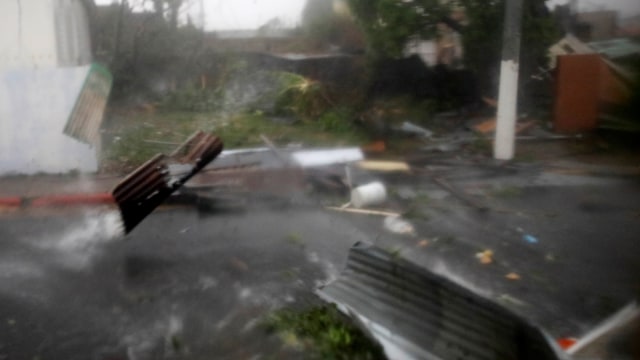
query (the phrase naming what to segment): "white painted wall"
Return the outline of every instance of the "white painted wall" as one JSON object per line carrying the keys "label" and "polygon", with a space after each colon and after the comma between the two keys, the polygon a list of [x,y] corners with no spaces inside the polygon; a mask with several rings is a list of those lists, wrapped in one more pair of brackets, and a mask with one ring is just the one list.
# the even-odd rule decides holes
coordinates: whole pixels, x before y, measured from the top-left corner
{"label": "white painted wall", "polygon": [[90,36],[85,8],[79,0],[0,0],[0,56],[0,70],[16,68],[36,68],[62,66],[83,65],[89,64],[91,60]]}
{"label": "white painted wall", "polygon": [[0,72],[0,175],[14,174],[61,173],[76,170],[83,172],[96,172],[98,165],[96,153],[90,146],[63,134],[63,130],[87,76],[90,66],[84,67],[11,70]]}
{"label": "white painted wall", "polygon": [[0,72],[0,175],[12,174],[61,173],[76,170],[83,172],[95,172],[98,165],[96,150],[62,133],[70,115],[90,69],[88,65],[91,61],[90,36],[86,11],[79,0],[0,0]]}

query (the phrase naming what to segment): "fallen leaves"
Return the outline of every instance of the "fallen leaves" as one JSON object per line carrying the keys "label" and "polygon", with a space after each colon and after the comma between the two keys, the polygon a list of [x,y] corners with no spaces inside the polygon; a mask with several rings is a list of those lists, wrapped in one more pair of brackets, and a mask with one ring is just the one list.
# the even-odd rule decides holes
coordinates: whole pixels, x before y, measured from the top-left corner
{"label": "fallen leaves", "polygon": [[505,276],[506,279],[514,281],[517,281],[521,279],[521,276],[518,274],[514,272],[512,272],[506,275]]}
{"label": "fallen leaves", "polygon": [[425,239],[422,240],[417,243],[417,245],[418,247],[425,248],[428,246],[429,246],[429,240]]}
{"label": "fallen leaves", "polygon": [[493,261],[493,251],[489,250],[485,250],[485,251],[480,252],[475,255],[478,260],[479,260],[481,264],[486,265],[491,264]]}

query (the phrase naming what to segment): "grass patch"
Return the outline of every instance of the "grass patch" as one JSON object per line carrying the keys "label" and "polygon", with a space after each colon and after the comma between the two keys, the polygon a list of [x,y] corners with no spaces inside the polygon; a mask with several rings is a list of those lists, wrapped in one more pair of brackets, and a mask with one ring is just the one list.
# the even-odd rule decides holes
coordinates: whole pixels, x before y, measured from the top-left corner
{"label": "grass patch", "polygon": [[318,359],[385,359],[382,348],[372,341],[345,316],[339,312],[334,305],[322,305],[299,311],[285,309],[273,312],[265,319],[265,324],[268,331],[277,332],[285,343],[290,346],[305,351],[305,358]]}
{"label": "grass patch", "polygon": [[475,139],[468,145],[468,149],[473,152],[485,155],[491,155],[493,150],[493,141],[485,136],[477,135]]}
{"label": "grass patch", "polygon": [[491,194],[495,197],[504,198],[512,198],[520,196],[522,193],[522,189],[518,187],[509,186],[505,186],[505,187],[498,188],[493,190]]}
{"label": "grass patch", "polygon": [[307,146],[352,146],[366,142],[366,138],[356,129],[339,125],[340,116],[327,121],[332,126],[315,121],[302,121],[292,125],[275,123],[260,113],[245,113],[228,116],[208,112],[157,112],[159,113],[127,114],[109,120],[108,136],[105,143],[101,169],[107,172],[129,171],[159,152],[169,153],[197,129],[214,133],[222,139],[226,149],[257,146],[264,146],[259,134],[264,134],[277,144],[283,146],[290,143],[301,143]]}
{"label": "grass patch", "polygon": [[285,238],[286,241],[291,244],[296,245],[303,246],[306,244],[305,243],[301,235],[297,233],[289,233]]}

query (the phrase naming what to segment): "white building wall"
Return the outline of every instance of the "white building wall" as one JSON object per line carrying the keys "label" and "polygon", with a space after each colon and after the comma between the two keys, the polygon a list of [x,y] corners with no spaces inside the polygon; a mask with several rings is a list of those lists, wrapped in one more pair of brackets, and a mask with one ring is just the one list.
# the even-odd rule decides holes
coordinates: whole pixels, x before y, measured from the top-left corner
{"label": "white building wall", "polygon": [[97,170],[98,164],[95,148],[63,134],[63,130],[89,72],[90,66],[81,67],[36,69],[17,69],[0,72],[0,175],[15,174],[62,173],[74,170],[84,172],[93,172]]}
{"label": "white building wall", "polygon": [[0,0],[0,66],[0,70],[14,68],[34,68],[83,65],[89,64],[91,60],[90,37],[86,12],[80,0]]}
{"label": "white building wall", "polygon": [[54,8],[54,14],[57,44],[58,66],[64,66],[85,65],[91,63],[91,55],[90,36],[88,20],[85,8],[79,0],[57,0],[57,4]]}
{"label": "white building wall", "polygon": [[98,164],[96,151],[88,145],[66,135],[63,131],[89,72],[91,59],[90,36],[85,9],[79,0],[0,0],[0,175],[12,174],[59,173],[75,170],[86,172],[96,171]]}

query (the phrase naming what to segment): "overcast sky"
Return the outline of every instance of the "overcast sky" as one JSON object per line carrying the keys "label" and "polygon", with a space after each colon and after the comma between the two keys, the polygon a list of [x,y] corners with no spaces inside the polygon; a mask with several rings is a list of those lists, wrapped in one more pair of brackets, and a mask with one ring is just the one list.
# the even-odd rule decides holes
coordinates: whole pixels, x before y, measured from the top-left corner
{"label": "overcast sky", "polygon": [[[279,18],[286,26],[294,26],[300,21],[300,15],[305,4],[306,0],[189,0],[191,7],[190,12],[195,23],[199,25],[200,19],[199,15],[201,7],[204,9],[206,30],[254,29],[274,18]],[[578,0],[578,7],[580,11],[586,11],[606,9],[611,10],[619,10],[624,17],[640,14],[640,0]],[[565,4],[569,0],[551,0],[547,3],[552,7],[556,4]],[[100,4],[109,4],[114,0],[95,0]]]}
{"label": "overcast sky", "polygon": [[[623,18],[636,15],[640,12],[640,0],[578,0],[578,10],[581,11],[606,10],[618,10]],[[551,0],[546,3],[552,8],[555,4],[566,4],[569,0]]]}

